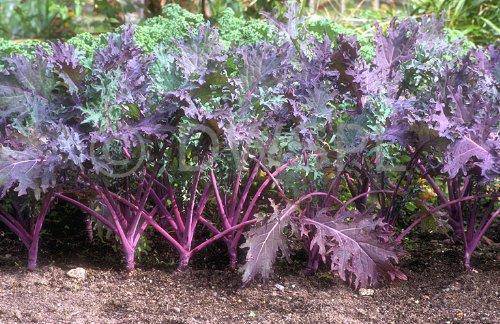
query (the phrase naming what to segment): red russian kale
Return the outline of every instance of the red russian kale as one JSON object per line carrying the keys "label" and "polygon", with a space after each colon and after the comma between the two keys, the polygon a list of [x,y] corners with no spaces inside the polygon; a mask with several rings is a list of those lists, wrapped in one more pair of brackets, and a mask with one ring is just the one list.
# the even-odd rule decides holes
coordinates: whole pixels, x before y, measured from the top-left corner
{"label": "red russian kale", "polygon": [[[283,256],[289,258],[287,239],[284,235],[284,229],[291,224],[293,228],[300,228],[300,235],[307,244],[308,250],[327,264],[332,272],[338,274],[341,279],[346,281],[356,289],[377,285],[386,278],[392,280],[398,279],[406,281],[406,276],[396,267],[400,254],[398,247],[394,240],[394,231],[390,226],[379,218],[357,212],[339,211],[334,215],[329,215],[329,209],[320,209],[318,213],[311,217],[308,216],[307,209],[301,209],[300,205],[317,196],[329,196],[325,193],[317,192],[305,195],[293,203],[289,203],[282,211],[275,208],[274,214],[268,218],[262,226],[254,228],[248,232],[246,242],[241,246],[249,249],[247,255],[247,261],[241,270],[244,272],[243,279],[245,283],[252,279],[259,273],[266,280],[272,272],[272,266],[280,249]],[[318,259],[310,259],[310,270],[316,271]]]}
{"label": "red russian kale", "polygon": [[[7,60],[7,68],[0,72],[0,125],[2,142],[0,146],[0,197],[4,198],[4,209],[0,209],[0,220],[18,236],[28,250],[28,268],[32,270],[36,267],[39,241],[43,223],[54,199],[54,193],[67,183],[73,174],[82,168],[89,157],[86,153],[86,146],[75,125],[75,118],[70,114],[75,112],[78,99],[72,96],[74,83],[66,83],[70,78],[60,76],[65,68],[64,61],[77,70],[78,64],[62,54],[54,44],[52,55],[40,49],[36,53],[35,61],[31,61],[22,56],[15,56]],[[23,200],[32,202],[28,207],[32,214],[27,215],[18,208],[19,195]],[[65,47],[68,53],[74,53],[69,47]],[[42,200],[40,205],[34,200]],[[58,82],[59,76],[63,82]]]}
{"label": "red russian kale", "polygon": [[[499,213],[495,208],[495,201],[498,197],[498,193],[488,194],[489,182],[497,178],[500,170],[500,155],[498,79],[495,74],[499,67],[498,50],[492,46],[487,50],[480,49],[472,50],[464,56],[456,55],[456,45],[442,46],[443,42],[438,38],[431,39],[428,34],[435,35],[435,30],[440,30],[439,25],[435,28],[422,27],[416,40],[415,49],[418,55],[410,62],[405,79],[400,82],[399,93],[393,100],[395,110],[390,120],[387,138],[395,140],[405,146],[420,174],[437,196],[439,206],[433,208],[424,202],[426,213],[416,219],[412,225],[400,235],[400,239],[423,219],[444,209],[447,222],[452,229],[454,239],[463,242],[465,246],[464,261],[466,268],[470,268],[470,258],[485,233]],[[421,54],[422,50],[439,53],[441,59],[440,63],[432,62],[435,58]],[[435,20],[428,20],[429,25],[436,24]],[[429,60],[433,66],[428,67]]]}
{"label": "red russian kale", "polygon": [[384,278],[406,280],[406,276],[395,266],[400,256],[393,239],[394,232],[387,223],[370,215],[363,215],[358,212],[344,212],[341,218],[335,218],[322,211],[313,218],[305,218],[302,222],[302,236],[308,236],[311,250],[316,248],[323,261],[330,265],[331,272],[336,272],[342,280],[346,281],[356,289],[379,284]]}

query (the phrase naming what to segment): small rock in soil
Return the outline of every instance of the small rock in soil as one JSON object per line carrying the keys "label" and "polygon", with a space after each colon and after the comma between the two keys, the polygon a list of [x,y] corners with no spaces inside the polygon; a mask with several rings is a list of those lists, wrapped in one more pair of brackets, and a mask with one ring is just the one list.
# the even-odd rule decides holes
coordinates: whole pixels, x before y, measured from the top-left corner
{"label": "small rock in soil", "polygon": [[277,289],[281,292],[284,292],[285,288],[284,286],[280,284],[276,284],[275,287]]}
{"label": "small rock in soil", "polygon": [[372,289],[368,289],[362,288],[360,289],[359,290],[359,295],[362,296],[373,296],[374,294],[374,290]]}
{"label": "small rock in soil", "polygon": [[85,280],[87,275],[86,270],[82,268],[79,267],[79,268],[72,269],[70,270],[66,273],[68,277],[80,280]]}
{"label": "small rock in soil", "polygon": [[48,280],[47,280],[43,278],[39,278],[34,281],[34,282],[36,285],[40,285],[45,286],[49,285],[49,284]]}
{"label": "small rock in soil", "polygon": [[173,307],[174,312],[179,313],[181,312],[181,309],[178,307]]}

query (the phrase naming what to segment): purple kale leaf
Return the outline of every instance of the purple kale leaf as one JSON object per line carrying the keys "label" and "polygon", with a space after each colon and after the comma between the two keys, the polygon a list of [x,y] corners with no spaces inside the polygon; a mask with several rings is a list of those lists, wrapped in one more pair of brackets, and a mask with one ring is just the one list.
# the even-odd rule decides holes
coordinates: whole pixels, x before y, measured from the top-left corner
{"label": "purple kale leaf", "polygon": [[289,225],[291,216],[295,211],[296,205],[288,205],[284,210],[279,210],[274,206],[275,211],[262,226],[253,228],[247,233],[245,243],[240,246],[248,249],[245,265],[241,269],[243,273],[243,282],[246,283],[252,280],[256,275],[260,274],[263,279],[268,279],[272,272],[272,268],[279,250],[285,258],[289,259],[289,252],[286,238],[282,231]]}
{"label": "purple kale leaf", "polygon": [[500,173],[500,152],[499,148],[500,132],[500,104],[498,94],[499,81],[492,75],[495,55],[490,53],[490,60],[482,50],[476,50],[469,53],[456,68],[444,74],[443,86],[438,89],[439,99],[441,99],[443,108],[440,116],[441,120],[447,119],[448,123],[440,123],[438,130],[440,135],[451,140],[445,156],[445,164],[443,170],[453,178],[461,169],[465,175],[474,165],[479,167],[483,176],[490,179]]}
{"label": "purple kale leaf", "polygon": [[7,191],[13,188],[19,195],[23,195],[27,193],[28,189],[32,189],[37,197],[55,184],[55,168],[61,161],[61,157],[57,155],[51,155],[33,148],[22,150],[13,150],[4,146],[0,146],[0,196],[5,195]]}
{"label": "purple kale leaf", "polygon": [[337,86],[341,92],[347,94],[355,100],[358,112],[362,110],[366,101],[365,97],[369,94],[367,87],[367,83],[365,80],[368,72],[368,68],[366,64],[362,59],[359,52],[360,50],[360,46],[355,37],[351,36],[340,35],[337,39],[337,48],[333,51],[331,61],[331,68],[336,71],[338,75],[337,82]]}
{"label": "purple kale leaf", "polygon": [[49,68],[62,79],[67,86],[70,93],[75,94],[79,93],[82,89],[85,76],[84,68],[80,61],[77,51],[72,45],[58,41],[52,44],[51,45],[51,52],[43,51],[40,56],[46,60],[48,69]]}
{"label": "purple kale leaf", "polygon": [[[380,26],[376,24],[377,30],[375,37],[375,56],[373,62],[375,66],[375,72],[378,77],[390,85],[398,84],[403,76],[399,69],[402,64],[412,59],[418,30],[418,26],[413,20],[408,19],[398,22],[394,19],[390,23],[385,36]],[[396,89],[388,89],[390,95],[395,93]]]}
{"label": "purple kale leaf", "polygon": [[500,166],[497,155],[500,149],[498,143],[500,140],[498,137],[489,143],[485,143],[479,140],[474,141],[474,140],[466,136],[463,137],[463,138],[452,144],[451,144],[446,156],[446,163],[442,171],[449,173],[450,177],[455,177],[460,170],[464,169],[468,162],[473,159],[479,162],[475,163],[485,172],[495,172],[496,174],[500,173]]}
{"label": "purple kale leaf", "polygon": [[290,1],[287,5],[287,11],[285,14],[286,21],[282,22],[275,18],[272,14],[266,13],[261,14],[273,25],[286,37],[287,41],[293,41],[299,38],[301,30],[304,26],[304,22],[306,21],[305,17],[300,15],[300,8],[299,4],[295,1]]}
{"label": "purple kale leaf", "polygon": [[142,55],[142,51],[136,44],[134,40],[134,27],[130,25],[123,28],[122,34],[111,34],[108,38],[108,45],[95,53],[94,58],[93,68],[102,71],[108,71],[119,68],[135,57]]}
{"label": "purple kale leaf", "polygon": [[[442,153],[438,158],[443,160],[442,170],[453,178],[460,172],[464,174],[479,174],[486,179],[492,179],[500,173],[499,128],[500,115],[498,89],[498,78],[494,77],[498,66],[498,49],[491,47],[486,50],[481,49],[471,50],[466,56],[455,55],[453,45],[444,46],[439,33],[441,21],[431,19],[425,24],[421,25],[415,45],[419,52],[423,49],[435,53],[439,53],[439,59],[432,59],[421,53],[408,66],[408,79],[396,88],[403,89],[401,97],[393,97],[394,112],[390,119],[390,124],[386,131],[385,137],[406,144],[412,144],[418,147],[434,148],[434,155]],[[432,47],[433,40],[437,48]],[[422,64],[429,65],[421,69]]]}
{"label": "purple kale leaf", "polygon": [[105,87],[111,84],[116,84],[117,89],[113,89],[116,104],[134,104],[145,109],[148,98],[148,91],[151,81],[148,71],[153,59],[151,55],[146,55],[136,44],[133,37],[135,29],[131,26],[126,26],[121,34],[113,34],[108,37],[108,46],[98,51],[94,56],[93,71],[93,79],[95,84],[104,83],[101,87]]}
{"label": "purple kale leaf", "polygon": [[186,79],[197,84],[203,84],[207,75],[211,73],[220,63],[225,61],[226,57],[221,40],[216,29],[212,28],[207,24],[199,27],[196,32],[192,31],[190,37],[178,41],[177,44],[179,51],[175,58]]}
{"label": "purple kale leaf", "polygon": [[27,136],[9,128],[7,139],[0,146],[0,180],[1,196],[11,189],[18,191],[18,195],[25,195],[30,189],[37,196],[60,183],[60,176],[67,177],[73,171],[81,170],[85,162],[90,161],[90,157],[86,137],[78,132],[73,128],[65,125],[48,123]]}
{"label": "purple kale leaf", "polygon": [[30,132],[34,129],[38,129],[43,125],[65,121],[69,119],[78,120],[76,109],[81,103],[80,96],[73,91],[80,87],[84,77],[84,70],[79,64],[72,48],[59,43],[53,45],[53,52],[49,54],[45,49],[38,48],[33,59],[29,59],[23,56],[14,56],[6,60],[7,68],[0,73],[0,121],[8,122],[19,130],[24,129],[23,133]]}
{"label": "purple kale leaf", "polygon": [[63,125],[58,125],[56,128],[58,135],[56,139],[53,143],[53,147],[57,148],[59,152],[76,166],[82,167],[85,162],[89,160],[89,155],[87,151],[87,144],[85,140],[81,134],[77,132],[73,129],[67,126]]}
{"label": "purple kale leaf", "polygon": [[23,56],[14,56],[6,60],[8,66],[5,70],[0,72],[0,118],[6,120],[11,120],[17,118],[16,125],[23,125],[26,118],[33,118],[35,124],[48,118],[54,105],[57,105],[57,100],[53,100],[52,92],[55,88],[55,83],[53,79],[48,76],[45,62],[42,60],[31,61],[27,58]]}
{"label": "purple kale leaf", "polygon": [[368,215],[362,215],[356,212],[346,212],[341,219],[331,217],[324,213],[319,213],[313,218],[306,218],[302,219],[303,234],[311,237],[310,244],[310,249],[317,247],[324,262],[330,265],[330,269],[339,275],[342,280],[346,281],[356,289],[376,285],[385,278],[406,280],[406,276],[396,267],[399,255],[396,247],[391,241],[393,232],[389,225],[380,220]]}
{"label": "purple kale leaf", "polygon": [[308,46],[300,53],[300,73],[296,73],[295,77],[299,80],[301,86],[304,86],[308,88],[313,87],[319,82],[326,80],[337,81],[339,76],[337,71],[331,68],[338,58],[333,53],[331,40],[326,36],[320,41],[313,37],[308,38],[307,42]]}
{"label": "purple kale leaf", "polygon": [[276,47],[268,43],[264,43],[257,46],[248,46],[240,48],[238,52],[242,62],[242,67],[237,78],[231,81],[236,85],[236,94],[242,106],[251,102],[253,98],[259,96],[259,89],[262,87],[271,88],[286,80],[291,67],[291,60],[294,52],[293,48],[290,44],[286,44]]}

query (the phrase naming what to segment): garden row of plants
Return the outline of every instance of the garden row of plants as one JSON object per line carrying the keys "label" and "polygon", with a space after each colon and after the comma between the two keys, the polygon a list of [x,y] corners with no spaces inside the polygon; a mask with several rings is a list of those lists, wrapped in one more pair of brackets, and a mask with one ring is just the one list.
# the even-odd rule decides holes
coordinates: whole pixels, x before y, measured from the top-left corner
{"label": "garden row of plants", "polygon": [[[138,247],[146,231],[156,231],[178,253],[179,269],[186,269],[193,257],[218,241],[226,246],[231,268],[237,268],[245,255],[241,268],[245,284],[257,276],[269,277],[278,254],[289,259],[291,242],[301,244],[308,255],[307,273],[314,273],[322,264],[355,288],[373,286],[385,280],[407,279],[397,265],[405,238],[422,222],[433,218],[456,242],[464,245],[464,267],[471,269],[471,256],[499,214],[499,51],[493,46],[469,49],[460,39],[452,41],[445,34],[443,20],[433,17],[392,21],[385,29],[375,24],[372,55],[365,55],[355,36],[341,34],[332,38],[310,30],[308,21],[299,16],[297,7],[291,6],[283,22],[266,15],[266,32],[235,35],[199,20],[187,24],[165,29],[166,18],[158,17],[142,25],[123,27],[119,33],[106,34],[106,39],[81,37],[68,43],[56,42],[37,47],[33,54],[4,56],[0,80],[0,221],[19,237],[28,250],[28,269],[36,268],[40,236],[46,216],[57,203],[76,205],[88,218],[91,232],[94,226],[104,227],[118,238],[127,270],[134,270]],[[240,30],[252,24],[241,20]]]}

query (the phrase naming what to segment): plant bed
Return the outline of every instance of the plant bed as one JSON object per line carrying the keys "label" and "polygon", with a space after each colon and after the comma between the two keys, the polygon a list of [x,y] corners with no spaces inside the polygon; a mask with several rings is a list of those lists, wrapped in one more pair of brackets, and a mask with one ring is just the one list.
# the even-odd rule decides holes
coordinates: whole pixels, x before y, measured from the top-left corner
{"label": "plant bed", "polygon": [[[92,55],[86,58],[71,43],[55,42],[38,48],[31,57],[16,55],[6,58],[0,76],[0,222],[22,241],[28,251],[28,269],[36,270],[40,240],[55,209],[68,204],[77,209],[90,242],[96,236],[111,243],[116,254],[122,256],[125,271],[133,273],[145,250],[151,249],[165,263],[187,272],[195,258],[206,258],[215,247],[228,259],[228,269],[243,269],[242,284],[272,277],[274,265],[281,257],[295,263],[290,251],[298,247],[308,256],[303,271],[311,276],[326,268],[356,290],[409,279],[400,266],[407,238],[420,228],[428,227],[427,232],[442,232],[444,238],[463,247],[463,268],[474,272],[473,254],[484,243],[493,241],[485,234],[497,225],[500,214],[499,181],[500,168],[498,78],[500,63],[499,49],[493,46],[468,49],[460,40],[450,41],[444,33],[444,20],[432,16],[394,20],[386,27],[374,24],[374,59],[365,58],[355,36],[341,35],[333,39],[311,34],[296,5],[291,5],[283,22],[265,14],[276,36],[253,44],[227,44],[209,22],[190,26],[181,37],[169,39],[146,50],[136,41],[138,26],[128,25],[102,38],[102,45],[92,49]],[[152,236],[163,238],[163,245],[151,245]]]}
{"label": "plant bed", "polygon": [[[256,282],[242,289],[239,274],[225,270],[227,264],[214,257],[207,260],[194,259],[191,271],[180,273],[173,266],[155,264],[153,256],[147,258],[145,268],[140,267],[131,275],[124,274],[118,267],[110,268],[113,252],[95,254],[92,249],[82,252],[70,246],[65,257],[57,253],[48,246],[42,248],[43,260],[35,272],[26,271],[18,254],[22,249],[21,243],[5,239],[0,240],[0,322],[100,322],[113,323],[154,322],[190,323],[203,322],[228,322],[241,323],[258,322],[299,323],[304,321],[345,323],[382,322],[477,322],[490,323],[500,316],[497,305],[500,283],[498,263],[498,250],[493,247],[481,248],[477,254],[477,270],[473,272],[456,271],[461,258],[460,250],[428,236],[414,241],[415,252],[403,260],[402,269],[409,277],[408,281],[376,288],[372,296],[361,296],[344,285],[340,280],[333,278],[323,269],[313,276],[299,275],[306,260],[300,257],[292,265],[279,261],[274,277],[266,283]],[[87,279],[81,282],[65,275],[68,270],[80,266],[87,270]],[[276,288],[276,284],[284,286],[283,292]]]}

